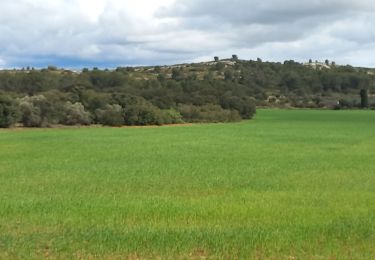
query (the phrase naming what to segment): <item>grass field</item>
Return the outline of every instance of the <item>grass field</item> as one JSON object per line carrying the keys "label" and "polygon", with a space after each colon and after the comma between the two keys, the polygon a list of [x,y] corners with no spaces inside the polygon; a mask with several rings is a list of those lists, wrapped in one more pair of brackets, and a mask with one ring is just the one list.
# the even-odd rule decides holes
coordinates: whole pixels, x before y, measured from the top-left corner
{"label": "grass field", "polygon": [[142,128],[100,128],[21,130],[0,130],[0,258],[140,258],[270,258],[290,258],[375,259],[375,111],[359,111],[259,110],[255,120],[234,124],[215,124],[174,127]]}

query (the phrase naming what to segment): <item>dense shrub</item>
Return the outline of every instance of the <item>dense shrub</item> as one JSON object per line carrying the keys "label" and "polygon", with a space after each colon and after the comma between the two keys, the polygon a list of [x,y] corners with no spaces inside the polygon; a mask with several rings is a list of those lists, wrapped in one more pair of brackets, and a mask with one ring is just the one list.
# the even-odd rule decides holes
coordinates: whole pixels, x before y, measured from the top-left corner
{"label": "dense shrub", "polygon": [[112,126],[119,126],[124,125],[124,113],[123,109],[120,105],[116,104],[112,105],[106,105],[105,108],[101,109],[97,109],[95,113],[98,121],[98,123],[105,125]]}
{"label": "dense shrub", "polygon": [[177,108],[183,117],[184,120],[188,122],[196,122],[200,123],[209,122],[231,122],[240,121],[241,117],[238,112],[239,111],[233,110],[227,110],[217,105],[206,105],[202,106],[186,105],[181,105]]}
{"label": "dense shrub", "polygon": [[180,112],[174,109],[170,109],[168,110],[162,110],[162,120],[163,124],[176,124],[183,123],[184,121]]}
{"label": "dense shrub", "polygon": [[161,110],[145,100],[132,104],[128,104],[124,109],[124,120],[126,125],[159,125],[163,124],[163,116]]}
{"label": "dense shrub", "polygon": [[234,110],[238,111],[242,119],[251,119],[254,115],[256,113],[256,109],[255,100],[251,98],[247,97],[242,97],[242,98],[235,96],[230,96],[226,95],[221,98],[221,106],[225,109]]}
{"label": "dense shrub", "polygon": [[0,128],[6,128],[10,127],[16,123],[18,118],[19,112],[17,104],[9,97],[1,95],[0,96]]}
{"label": "dense shrub", "polygon": [[369,101],[368,90],[366,89],[361,89],[360,93],[361,101],[361,107],[364,108],[368,108],[369,106]]}
{"label": "dense shrub", "polygon": [[84,106],[80,103],[79,102],[75,103],[74,104],[68,101],[64,106],[64,115],[61,121],[62,124],[69,125],[88,125],[92,122],[91,121],[90,113],[86,111],[85,110]]}
{"label": "dense shrub", "polygon": [[38,95],[36,96],[27,96],[19,100],[19,103],[21,115],[21,121],[25,127],[44,127],[49,125],[53,120],[53,114],[54,116],[52,104],[50,104],[48,100],[42,95]]}
{"label": "dense shrub", "polygon": [[348,109],[357,108],[359,106],[355,101],[351,100],[344,99],[340,99],[337,104],[334,108],[335,109]]}

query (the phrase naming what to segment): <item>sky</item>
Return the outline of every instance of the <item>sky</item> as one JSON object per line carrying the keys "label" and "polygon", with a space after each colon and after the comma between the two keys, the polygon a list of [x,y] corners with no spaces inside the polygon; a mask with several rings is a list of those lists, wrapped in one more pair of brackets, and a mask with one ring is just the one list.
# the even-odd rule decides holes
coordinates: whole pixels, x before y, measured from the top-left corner
{"label": "sky", "polygon": [[323,61],[328,59],[342,65],[349,64],[357,66],[375,67],[375,1],[370,0],[240,0],[56,0],[0,0],[0,68],[43,67],[54,65],[67,68],[100,67],[114,68],[118,66],[159,65],[213,60],[214,55],[224,59],[236,53],[241,59],[249,60],[260,57],[264,60],[280,62],[291,59],[302,62],[310,59]]}

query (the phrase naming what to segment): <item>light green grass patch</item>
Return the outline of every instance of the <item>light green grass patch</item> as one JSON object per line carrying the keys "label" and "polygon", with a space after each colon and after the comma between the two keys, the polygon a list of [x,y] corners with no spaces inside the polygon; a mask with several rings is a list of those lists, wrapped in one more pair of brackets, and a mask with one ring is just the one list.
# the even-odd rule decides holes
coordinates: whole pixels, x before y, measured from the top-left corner
{"label": "light green grass patch", "polygon": [[373,259],[375,253],[375,111],[260,110],[254,120],[235,124],[212,124],[181,127],[134,128],[101,128],[0,131],[0,258],[79,258],[118,258],[125,257],[156,258],[194,258],[199,257],[218,258],[233,257],[287,258],[291,257],[310,258],[350,258]]}

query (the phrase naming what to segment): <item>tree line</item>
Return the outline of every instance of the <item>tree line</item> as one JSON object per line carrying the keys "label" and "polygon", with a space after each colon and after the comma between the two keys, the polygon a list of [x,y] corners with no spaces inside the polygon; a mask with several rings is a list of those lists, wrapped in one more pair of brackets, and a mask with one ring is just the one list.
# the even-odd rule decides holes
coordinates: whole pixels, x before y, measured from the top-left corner
{"label": "tree line", "polygon": [[[41,70],[29,69],[0,71],[0,127],[8,127],[18,124],[28,127],[44,127],[57,124],[70,125],[79,125],[100,124],[112,126],[131,125],[157,125],[190,122],[230,122],[251,119],[256,112],[256,106],[326,107],[325,101],[338,99],[333,106],[352,107],[360,106],[359,95],[363,96],[373,89],[374,76],[366,69],[361,69],[348,66],[337,66],[332,64],[330,68],[314,68],[292,61],[281,63],[264,62],[259,59],[255,61],[242,61],[236,56],[229,60],[220,60],[217,56],[213,62],[170,66],[140,67],[120,67],[114,70],[87,69],[77,72],[59,69],[53,66]],[[367,100],[367,106],[372,106],[371,102]],[[349,97],[354,99],[344,99]]]}

